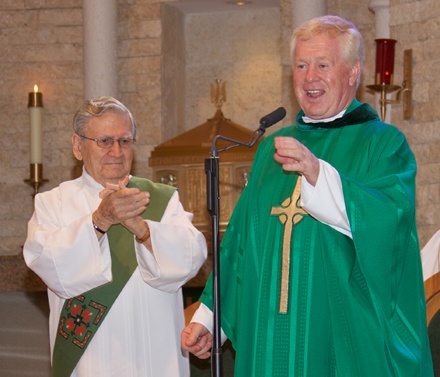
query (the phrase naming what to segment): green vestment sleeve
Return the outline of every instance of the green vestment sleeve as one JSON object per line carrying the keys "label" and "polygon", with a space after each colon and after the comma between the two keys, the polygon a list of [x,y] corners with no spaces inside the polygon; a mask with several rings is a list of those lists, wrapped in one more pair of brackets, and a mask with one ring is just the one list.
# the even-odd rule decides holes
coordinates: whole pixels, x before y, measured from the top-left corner
{"label": "green vestment sleeve", "polygon": [[[303,376],[350,377],[364,376],[385,377],[433,376],[426,324],[424,292],[415,214],[415,185],[416,165],[414,157],[402,133],[394,127],[381,122],[372,108],[355,100],[347,115],[334,125],[308,125],[298,121],[297,125],[284,128],[265,138],[258,149],[251,171],[249,182],[237,203],[221,245],[220,263],[221,279],[221,313],[222,327],[236,351],[235,377]],[[294,225],[290,240],[289,296],[287,313],[280,313],[282,251],[286,226],[271,212],[291,196],[298,179],[298,174],[284,171],[274,160],[273,138],[280,135],[294,137],[308,147],[316,156],[332,165],[340,174],[347,213],[352,234],[352,239],[308,215]],[[212,308],[212,282],[210,278],[200,300]]]}

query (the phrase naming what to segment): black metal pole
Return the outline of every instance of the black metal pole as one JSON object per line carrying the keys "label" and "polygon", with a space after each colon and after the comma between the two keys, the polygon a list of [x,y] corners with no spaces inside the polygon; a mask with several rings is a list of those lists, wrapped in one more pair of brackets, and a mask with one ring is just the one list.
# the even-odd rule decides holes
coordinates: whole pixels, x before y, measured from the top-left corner
{"label": "black metal pole", "polygon": [[207,207],[212,219],[212,259],[213,263],[212,270],[213,292],[213,319],[214,323],[213,330],[213,344],[211,352],[211,377],[223,377],[223,362],[222,364],[223,353],[221,345],[221,329],[220,306],[220,273],[219,250],[219,228],[220,210],[219,201],[220,197],[219,192],[219,160],[216,152],[214,152],[212,157],[205,160],[205,172],[207,176]]}
{"label": "black metal pole", "polygon": [[[246,143],[220,135],[215,136],[212,144],[212,148],[210,152],[211,158],[205,159],[205,172],[207,176],[207,207],[212,219],[212,258],[213,264],[212,268],[213,298],[213,345],[211,351],[211,377],[223,377],[223,365],[222,361],[223,355],[221,344],[220,289],[220,268],[219,247],[220,243],[219,238],[220,207],[219,203],[220,199],[219,178],[219,152],[224,151],[240,146],[251,148],[264,133],[266,129],[284,118],[286,114],[286,110],[281,107],[271,113],[260,119],[260,126],[253,134],[250,141]],[[217,141],[219,139],[234,143],[220,150],[217,149]]]}

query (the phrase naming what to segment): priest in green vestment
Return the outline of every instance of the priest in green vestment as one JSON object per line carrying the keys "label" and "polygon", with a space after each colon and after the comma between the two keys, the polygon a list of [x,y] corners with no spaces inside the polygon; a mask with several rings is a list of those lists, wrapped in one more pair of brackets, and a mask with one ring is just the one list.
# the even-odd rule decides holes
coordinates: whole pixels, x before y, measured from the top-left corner
{"label": "priest in green vestment", "polygon": [[[280,129],[265,139],[258,148],[248,184],[240,197],[222,241],[220,255],[221,328],[236,350],[235,377],[285,377],[289,376],[326,377],[392,376],[399,377],[433,376],[432,363],[427,330],[422,272],[416,223],[415,202],[416,161],[404,135],[397,128],[381,121],[373,107],[358,101],[355,96],[360,79],[363,54],[362,36],[352,23],[335,16],[324,16],[307,22],[294,31],[292,41],[293,78],[295,95],[301,108],[294,125]],[[202,305],[182,333],[182,347],[201,358],[209,358],[212,342],[212,282],[210,278],[201,297]]]}

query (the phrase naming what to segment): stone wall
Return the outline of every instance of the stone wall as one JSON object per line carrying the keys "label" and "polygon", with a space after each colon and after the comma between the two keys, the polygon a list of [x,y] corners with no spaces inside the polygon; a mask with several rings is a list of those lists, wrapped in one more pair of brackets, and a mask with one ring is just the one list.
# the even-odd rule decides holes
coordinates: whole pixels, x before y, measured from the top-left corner
{"label": "stone wall", "polygon": [[32,213],[33,208],[32,195],[34,189],[23,181],[29,178],[29,112],[27,108],[28,93],[33,91],[33,87],[36,83],[43,94],[44,110],[43,140],[44,148],[43,153],[44,175],[50,181],[43,186],[44,191],[71,177],[75,164],[72,156],[70,144],[70,125],[73,112],[82,99],[82,0],[77,0],[66,2],[61,0],[41,1],[11,1],[0,1],[0,81],[1,85],[0,96],[1,115],[0,120],[1,139],[0,160],[0,196],[0,255],[13,255],[18,254],[26,236],[26,224]]}
{"label": "stone wall", "polygon": [[[26,236],[26,225],[33,211],[32,187],[23,181],[29,177],[29,116],[26,99],[36,83],[44,97],[44,149],[43,153],[44,177],[49,180],[40,189],[45,191],[78,174],[78,165],[72,156],[70,141],[72,116],[83,99],[82,26],[82,0],[1,0],[0,5],[0,104],[1,108],[0,125],[1,134],[0,165],[0,255],[18,255]],[[406,134],[419,162],[417,210],[421,244],[425,244],[429,238],[440,226],[440,134],[439,130],[440,108],[435,102],[439,87],[436,79],[440,54],[440,10],[436,0],[391,0],[391,36],[397,39],[395,76],[397,83],[402,76],[403,49],[412,48],[414,57],[413,92],[414,114],[410,121],[403,120],[401,104],[391,106],[392,122]],[[139,141],[136,151],[134,173],[149,177],[151,173],[148,163],[149,152],[163,141],[161,70],[161,3],[166,1],[118,0],[118,83],[120,99],[130,107],[139,125]],[[362,100],[373,103],[377,100],[363,88],[372,82],[374,67],[374,15],[368,8],[368,2],[364,0],[328,0],[328,12],[341,15],[354,21],[364,35],[367,47],[365,68],[360,96]],[[290,34],[288,15],[281,13],[283,39]],[[284,94],[291,83],[283,82],[283,103],[286,99]],[[280,0],[285,4],[292,0]]]}
{"label": "stone wall", "polygon": [[417,223],[422,247],[436,231],[440,229],[440,109],[438,97],[440,93],[440,85],[438,81],[440,54],[440,8],[438,0],[391,0],[390,16],[391,36],[399,42],[396,44],[395,83],[400,85],[398,78],[402,81],[403,61],[403,51],[407,49],[413,49],[413,116],[411,120],[405,121],[402,117],[402,105],[392,105],[392,120],[406,135],[415,153],[418,165],[417,190]]}
{"label": "stone wall", "polygon": [[[39,91],[43,93],[44,110],[43,125],[43,175],[48,180],[39,191],[46,191],[64,181],[76,177],[81,169],[72,155],[70,140],[73,114],[83,100],[83,60],[82,0],[1,0],[0,5],[0,84],[0,104],[1,108],[0,125],[1,134],[0,167],[0,255],[15,255],[20,252],[26,236],[26,227],[33,210],[33,188],[23,181],[29,178],[29,112],[27,108],[28,93],[33,91],[34,84],[39,85]],[[138,143],[135,154],[134,173],[149,177],[148,158],[151,150],[161,141],[161,24],[160,15],[161,1],[118,0],[118,77],[119,97],[132,111],[138,124]]]}

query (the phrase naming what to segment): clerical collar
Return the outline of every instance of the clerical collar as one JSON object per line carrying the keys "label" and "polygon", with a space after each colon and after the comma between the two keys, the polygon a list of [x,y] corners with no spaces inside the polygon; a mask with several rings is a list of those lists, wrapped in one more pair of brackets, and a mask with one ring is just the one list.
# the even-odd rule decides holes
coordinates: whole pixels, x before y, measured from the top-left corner
{"label": "clerical collar", "polygon": [[344,114],[346,111],[346,109],[345,109],[341,111],[341,112],[334,116],[330,118],[322,119],[313,119],[306,116],[303,116],[302,118],[305,123],[326,123],[336,120],[334,119],[342,118]]}
{"label": "clerical collar", "polygon": [[321,120],[318,122],[308,123],[302,118],[306,116],[302,110],[299,111],[296,119],[298,124],[314,128],[338,128],[356,124],[364,123],[369,121],[376,120],[380,120],[376,111],[369,104],[365,103],[361,104],[358,100],[354,99],[353,101],[347,109],[335,116],[333,120],[330,118],[325,121]]}

